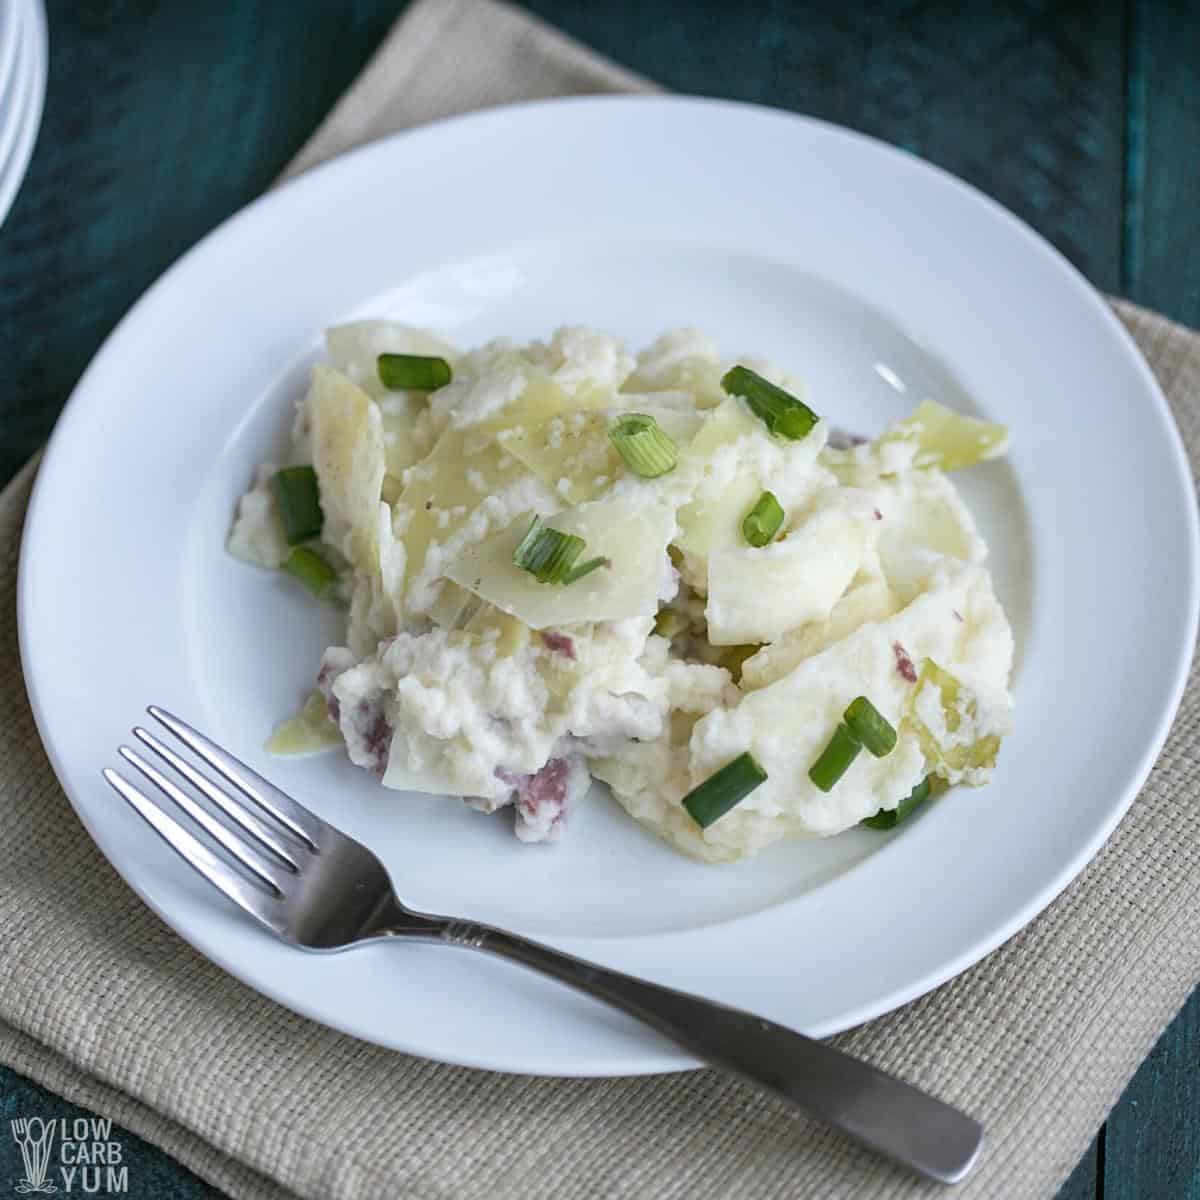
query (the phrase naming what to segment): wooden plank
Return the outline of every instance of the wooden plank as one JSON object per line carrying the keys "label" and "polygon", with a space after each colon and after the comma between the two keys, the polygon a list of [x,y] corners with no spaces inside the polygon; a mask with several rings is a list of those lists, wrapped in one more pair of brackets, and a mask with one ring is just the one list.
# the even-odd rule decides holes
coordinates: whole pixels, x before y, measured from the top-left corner
{"label": "wooden plank", "polygon": [[608,6],[588,0],[525,0],[526,6],[598,49],[675,90],[732,97],[797,110],[857,128],[918,153],[972,182],[1015,211],[1063,250],[1098,287],[1116,290],[1120,274],[1124,32],[1122,5],[1102,1],[1068,4],[1037,0],[1001,5],[975,0],[955,4],[881,0],[868,6],[815,0],[785,4],[729,4],[724,0]]}
{"label": "wooden plank", "polygon": [[1101,1131],[1057,1194],[1055,1200],[1098,1200],[1104,1195],[1099,1189],[1099,1145],[1104,1132]]}
{"label": "wooden plank", "polygon": [[313,0],[284,4],[230,0],[183,4],[166,0],[129,0],[121,4],[80,4],[72,0],[50,0],[51,58],[46,114],[29,174],[0,236],[0,346],[5,347],[0,395],[0,485],[42,443],[70,390],[107,332],[149,283],[201,235],[257,194],[282,167],[357,73],[400,9],[400,0],[363,0],[335,5]]}
{"label": "wooden plank", "polygon": [[1142,1066],[1110,1116],[1106,1129],[1104,1157],[1104,1196],[1106,1200],[1192,1200],[1200,1195],[1200,1084],[1197,1068],[1200,1061],[1200,993],[1193,996]]}
{"label": "wooden plank", "polygon": [[1131,298],[1188,324],[1200,327],[1200,205],[1196,200],[1200,177],[1200,5],[1149,0],[1133,0],[1129,28],[1129,89],[1130,113],[1126,183],[1127,203],[1122,287]]}
{"label": "wooden plank", "polygon": [[[1200,326],[1200,210],[1194,197],[1200,172],[1200,93],[1195,67],[1200,61],[1200,8],[1193,4],[1130,0],[1128,30],[1126,197],[1122,290],[1133,299],[1186,323]],[[1200,1197],[1200,997],[1197,993],[1171,1025],[1111,1113],[1105,1133],[1103,1185],[1106,1200],[1179,1199]]]}

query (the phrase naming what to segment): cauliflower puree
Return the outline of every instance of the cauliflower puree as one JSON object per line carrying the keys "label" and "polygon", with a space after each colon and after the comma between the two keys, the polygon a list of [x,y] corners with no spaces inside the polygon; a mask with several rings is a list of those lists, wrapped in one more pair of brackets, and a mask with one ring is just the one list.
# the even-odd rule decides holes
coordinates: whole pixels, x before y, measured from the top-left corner
{"label": "cauliflower puree", "polygon": [[[288,569],[318,594],[347,604],[346,644],[327,649],[302,714],[278,727],[269,748],[287,754],[341,745],[388,788],[458,796],[485,813],[511,808],[521,840],[555,839],[596,777],[636,820],[685,853],[710,861],[738,859],[785,837],[828,836],[895,810],[930,779],[978,786],[988,781],[1009,721],[1013,637],[984,563],[987,550],[947,472],[1004,452],[1004,429],[955,414],[931,401],[872,442],[831,431],[836,397],[805,397],[802,384],[763,362],[722,360],[714,343],[692,329],[667,333],[634,357],[617,339],[585,328],[562,328],[546,343],[497,341],[461,354],[429,333],[388,322],[365,322],[328,331],[326,356],[297,408],[289,463],[264,465],[240,503],[228,544],[232,554],[265,567]],[[883,748],[846,724],[854,699],[864,696],[889,735]],[[651,458],[632,443],[628,414],[650,418]],[[815,764],[839,737],[852,746],[829,774]],[[536,555],[566,546],[575,557],[540,568]],[[423,369],[451,382],[421,390]],[[386,369],[388,356],[401,356],[401,382]]]}

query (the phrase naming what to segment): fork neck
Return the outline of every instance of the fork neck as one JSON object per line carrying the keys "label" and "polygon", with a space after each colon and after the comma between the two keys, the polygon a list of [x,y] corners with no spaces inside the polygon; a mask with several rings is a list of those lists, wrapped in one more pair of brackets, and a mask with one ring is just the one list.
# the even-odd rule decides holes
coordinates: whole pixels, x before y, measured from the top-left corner
{"label": "fork neck", "polygon": [[360,937],[398,936],[412,938],[427,938],[434,941],[441,940],[444,927],[446,923],[445,919],[423,914],[406,909],[394,895],[387,895],[369,917]]}

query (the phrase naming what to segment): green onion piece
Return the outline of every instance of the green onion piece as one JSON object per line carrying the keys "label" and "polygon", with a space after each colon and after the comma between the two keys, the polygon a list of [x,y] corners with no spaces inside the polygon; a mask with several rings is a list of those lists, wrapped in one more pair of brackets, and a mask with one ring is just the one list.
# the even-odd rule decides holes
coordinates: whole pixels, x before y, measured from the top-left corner
{"label": "green onion piece", "polygon": [[809,770],[809,776],[813,783],[824,792],[829,792],[835,785],[853,762],[861,750],[861,744],[856,735],[844,724],[839,724],[826,748]]}
{"label": "green onion piece", "polygon": [[875,757],[883,757],[890,753],[895,747],[897,740],[896,730],[891,725],[865,696],[859,696],[853,700],[846,710],[843,719],[848,728],[852,731],[865,748]]}
{"label": "green onion piece", "polygon": [[572,569],[562,581],[564,585],[568,585],[589,574],[593,571],[600,568],[606,568],[611,566],[611,560],[606,557],[601,556],[592,559]]}
{"label": "green onion piece", "polygon": [[574,566],[585,546],[585,539],[546,526],[538,515],[534,517],[528,529],[513,553],[513,564],[535,575],[539,582],[568,585],[599,568],[611,566],[611,561],[605,557],[596,557],[578,566]]}
{"label": "green onion piece", "polygon": [[904,820],[921,804],[928,798],[932,790],[932,776],[928,776],[916,785],[911,793],[893,810],[882,810],[873,816],[862,820],[861,825],[878,830],[889,830]]}
{"label": "green onion piece", "polygon": [[539,517],[535,515],[527,531],[514,551],[513,564],[533,574],[541,583],[560,583],[569,574],[585,545],[584,539],[546,526]]}
{"label": "green onion piece", "polygon": [[655,478],[673,470],[678,463],[678,447],[661,428],[653,416],[637,413],[627,413],[618,418],[608,429],[609,438],[630,470],[644,478]]}
{"label": "green onion piece", "polygon": [[377,356],[377,370],[381,383],[390,390],[408,390],[433,391],[445,386],[452,381],[452,369],[447,361],[442,357],[384,353]]}
{"label": "green onion piece", "polygon": [[818,415],[800,400],[745,366],[736,365],[721,378],[721,386],[725,392],[745,399],[752,412],[766,424],[770,432],[791,440],[800,440],[808,434],[819,420]]}
{"label": "green onion piece", "polygon": [[324,521],[319,499],[319,490],[316,472],[312,466],[296,466],[283,469],[274,475],[271,485],[288,544],[295,545],[315,537],[320,534]]}
{"label": "green onion piece", "polygon": [[324,597],[332,585],[336,583],[338,576],[335,570],[324,557],[311,548],[302,546],[292,550],[282,567],[302,582],[318,598]]}
{"label": "green onion piece", "polygon": [[771,541],[783,523],[784,511],[771,491],[765,491],[742,521],[742,532],[747,542],[754,547],[763,547]]}
{"label": "green onion piece", "polygon": [[744,752],[716,772],[684,797],[681,803],[701,828],[708,827],[732,809],[751,792],[767,779],[767,774],[749,752]]}

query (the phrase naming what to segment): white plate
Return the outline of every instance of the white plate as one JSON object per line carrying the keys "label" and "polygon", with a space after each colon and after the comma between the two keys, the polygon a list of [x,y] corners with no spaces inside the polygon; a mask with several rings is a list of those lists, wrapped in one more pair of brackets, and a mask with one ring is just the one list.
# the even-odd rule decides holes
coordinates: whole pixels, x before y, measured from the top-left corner
{"label": "white plate", "polygon": [[[418,906],[487,917],[577,953],[825,1035],[893,1008],[959,972],[1031,920],[1097,851],[1148,774],[1180,695],[1197,616],[1197,516],[1182,447],[1152,375],[1103,301],[1053,250],[987,198],[906,154],[819,122],[758,108],[694,99],[603,98],[539,103],[452,120],[357,151],[256,202],[186,255],[133,309],[88,369],[55,432],[37,486],[23,544],[20,602],[23,659],[33,708],[56,771],[92,836],[137,892],[190,942],[241,979],[306,1015],[374,1042],[455,1063],[542,1074],[630,1074],[690,1066],[689,1059],[627,1019],[517,969],[458,951],[383,944],[345,955],[311,956],[278,945],[184,870],[103,783],[98,773],[151,700],[182,713],[381,853],[404,896]],[[1017,725],[986,793],[952,793],[892,837],[859,830],[825,842],[785,845],[737,866],[705,866],[677,857],[596,792],[556,848],[519,846],[500,817],[488,819],[444,799],[397,797],[339,758],[280,762],[259,749],[272,726],[308,689],[319,652],[336,628],[284,580],[230,560],[222,546],[236,496],[277,441],[326,325],[373,312],[433,326],[466,346],[499,333],[529,338],[565,321],[594,323],[641,343],[672,323],[693,322],[720,335],[730,351],[758,350],[808,379],[816,406],[847,427],[874,430],[927,394],[1012,425],[1013,457],[963,476],[993,550],[994,573],[1018,634]]]}
{"label": "white plate", "polygon": [[0,57],[7,56],[10,60],[8,69],[0,80],[0,187],[7,174],[11,152],[23,127],[32,83],[32,58],[27,48],[32,40],[27,27],[31,24],[28,6],[25,0],[17,0],[4,8],[6,26],[2,32],[6,41],[0,44]]}
{"label": "white plate", "polygon": [[0,33],[15,35],[17,42],[16,54],[6,87],[0,94],[0,224],[5,219],[23,180],[33,151],[41,121],[46,90],[48,58],[46,15],[41,0],[8,0],[7,26]]}
{"label": "white plate", "polygon": [[24,6],[24,0],[6,0],[0,7],[0,127],[12,115],[8,103],[8,86],[10,75],[17,60],[17,55],[20,38],[21,18]]}

